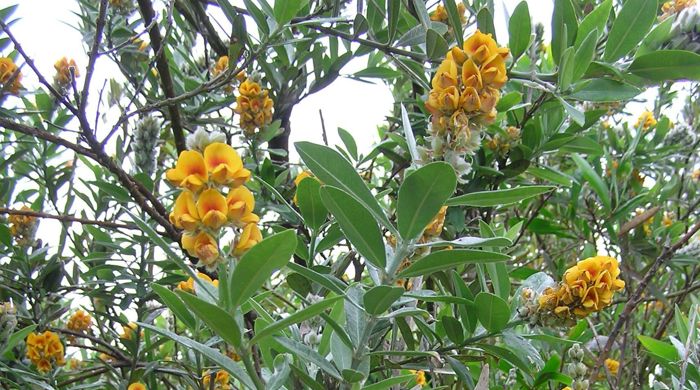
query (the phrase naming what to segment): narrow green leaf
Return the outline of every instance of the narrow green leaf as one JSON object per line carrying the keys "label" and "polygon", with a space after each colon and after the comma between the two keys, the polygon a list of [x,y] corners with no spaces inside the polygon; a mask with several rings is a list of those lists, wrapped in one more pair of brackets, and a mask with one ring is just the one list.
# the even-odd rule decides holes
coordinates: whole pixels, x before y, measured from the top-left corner
{"label": "narrow green leaf", "polygon": [[337,369],[327,360],[317,352],[304,344],[294,340],[282,336],[273,337],[284,349],[306,362],[307,361],[312,363],[331,376],[339,380],[343,379]]}
{"label": "narrow green leaf", "polygon": [[276,20],[278,24],[283,25],[291,21],[294,16],[303,8],[308,4],[309,0],[295,0],[291,1],[274,1],[274,15]]}
{"label": "narrow green leaf", "polygon": [[584,80],[573,87],[575,92],[571,93],[568,97],[576,100],[594,102],[613,102],[629,100],[639,95],[642,91],[636,87],[626,83],[611,79],[605,78],[598,78],[596,79]]}
{"label": "narrow green leaf", "polygon": [[475,298],[475,306],[478,318],[482,325],[490,332],[497,332],[505,328],[508,323],[510,315],[510,309],[506,301],[496,295],[486,292],[480,292]]}
{"label": "narrow green leaf", "polygon": [[242,340],[241,330],[233,316],[224,310],[213,304],[207,302],[199,298],[192,294],[182,291],[178,291],[177,294],[179,297],[196,316],[202,320],[215,334],[219,336],[228,343],[235,347],[240,347]]}
{"label": "narrow green leaf", "polygon": [[601,4],[593,8],[593,9],[589,14],[585,16],[578,28],[575,43],[577,51],[583,42],[593,31],[597,31],[597,37],[603,36],[604,30],[612,8],[612,0],[604,0]]}
{"label": "narrow green leaf", "polygon": [[477,16],[477,27],[482,33],[487,34],[491,34],[494,40],[496,40],[496,32],[493,20],[494,20],[492,13],[489,11],[488,7],[483,7],[478,11]]}
{"label": "narrow green leaf", "polygon": [[[367,385],[362,388],[364,390],[383,390],[392,388],[393,386],[400,385],[414,379],[416,375],[410,374],[406,375],[403,375],[389,378],[373,384]],[[405,388],[404,386],[399,388]]]}
{"label": "narrow green leaf", "polygon": [[567,113],[575,123],[583,127],[585,123],[585,114],[562,98],[557,95],[557,98]]}
{"label": "narrow green leaf", "polygon": [[453,168],[449,164],[442,162],[434,162],[420,168],[406,177],[399,190],[397,212],[398,228],[402,238],[409,240],[413,239],[420,235],[433,218],[437,215],[440,209],[453,193],[456,187],[457,178]]}
{"label": "narrow green leaf", "polygon": [[405,291],[404,287],[398,287],[383,285],[379,285],[368,290],[363,297],[364,307],[368,314],[373,315],[380,315],[390,308],[393,303],[402,296]]}
{"label": "narrow green leaf", "polygon": [[545,166],[538,167],[534,166],[530,166],[526,172],[538,178],[543,179],[562,186],[567,187],[571,187],[572,183],[571,177],[549,167]]}
{"label": "narrow green leaf", "polygon": [[447,201],[446,204],[452,206],[492,207],[502,205],[507,205],[519,202],[526,199],[554,190],[557,187],[538,185],[531,186],[523,186],[507,189],[475,192],[455,197]]}
{"label": "narrow green leaf", "polygon": [[656,17],[658,2],[657,0],[626,0],[623,5],[609,32],[603,58],[608,62],[614,62],[629,53],[644,37],[649,31]]}
{"label": "narrow green leaf", "polygon": [[578,26],[575,10],[571,0],[555,0],[554,4],[552,20],[552,42],[551,47],[553,59],[556,64],[560,64],[563,52],[567,48],[571,46],[575,39]]}
{"label": "narrow green leaf", "polygon": [[450,24],[453,28],[454,33],[457,46],[461,46],[463,39],[463,33],[462,24],[458,10],[455,0],[444,0],[445,7],[447,11],[448,15],[448,19]]}
{"label": "narrow green leaf", "polygon": [[255,293],[270,277],[273,272],[282,268],[288,263],[294,252],[297,242],[295,230],[290,229],[268,237],[253,247],[245,253],[231,275],[229,282],[229,291],[230,303],[234,308],[238,307]]}
{"label": "narrow green leaf", "polygon": [[438,32],[431,28],[428,28],[426,35],[426,53],[429,59],[436,60],[440,59],[444,57],[448,49],[448,45],[446,40]]}
{"label": "narrow green leaf", "polygon": [[689,51],[679,50],[660,50],[637,57],[633,62],[628,69],[634,75],[654,81],[681,80],[700,80],[700,55]]}
{"label": "narrow green leaf", "polygon": [[[342,141],[346,149],[355,160],[359,159],[358,158],[358,152],[357,145],[351,133],[344,129],[339,127],[338,132],[339,137]],[[401,74],[393,69],[386,68],[380,68],[385,69]]]}
{"label": "narrow green leaf", "polygon": [[568,47],[562,52],[561,56],[558,75],[559,83],[559,87],[561,91],[566,91],[571,84],[573,79],[574,69],[575,65],[574,60],[575,53],[573,47]]}
{"label": "narrow green leaf", "polygon": [[175,293],[163,286],[153,283],[152,282],[151,287],[156,294],[161,298],[163,302],[175,315],[179,319],[191,330],[195,330],[196,320],[192,314],[185,305]]}
{"label": "narrow green leaf", "polygon": [[581,172],[584,179],[589,182],[593,190],[598,196],[607,211],[611,211],[611,200],[609,191],[604,181],[585,159],[576,154],[572,154],[572,158]]}
{"label": "narrow green leaf", "polygon": [[581,78],[585,73],[594,58],[598,35],[597,31],[592,31],[583,41],[580,46],[577,47],[575,52],[572,73],[572,81],[575,82],[581,79]]}
{"label": "narrow green leaf", "polygon": [[508,255],[496,252],[478,250],[462,249],[457,249],[453,250],[443,250],[431,253],[426,256],[419,259],[404,270],[399,273],[398,277],[412,277],[422,275],[426,275],[434,272],[451,268],[459,265],[466,264],[497,262],[508,261],[511,257]]}
{"label": "narrow green leaf", "polygon": [[324,204],[333,215],[344,234],[362,256],[379,269],[383,269],[386,264],[386,254],[381,232],[375,220],[369,211],[358,201],[346,192],[338,188],[327,186],[323,186],[320,190],[321,198]]}
{"label": "narrow green leaf", "polygon": [[453,343],[458,345],[462,343],[464,339],[464,330],[460,322],[455,317],[449,316],[443,316],[441,319],[442,324],[446,334]]}
{"label": "narrow green leaf", "polygon": [[532,24],[529,11],[528,3],[525,1],[521,1],[516,7],[513,12],[508,23],[509,39],[509,47],[514,61],[518,59],[525,51],[528,47],[530,42]]}
{"label": "narrow green leaf", "polygon": [[340,295],[344,295],[344,284],[334,276],[320,273],[306,267],[291,262],[286,266],[291,270],[303,276],[311,281],[313,281],[333,292]]}
{"label": "narrow green leaf", "polygon": [[650,352],[670,362],[674,362],[679,359],[678,352],[672,344],[666,343],[648,336],[643,335],[639,335],[638,338],[642,345]]}
{"label": "narrow green leaf", "polygon": [[327,298],[317,303],[311,305],[286,317],[271,324],[257,332],[250,342],[251,345],[265,338],[270,336],[279,331],[284,329],[293,324],[295,324],[318,315],[337,301],[344,298],[343,296],[335,296],[337,297]]}
{"label": "narrow green leaf", "polygon": [[328,211],[321,200],[320,193],[320,184],[317,179],[308,177],[302,180],[299,184],[296,191],[297,203],[306,224],[317,232],[326,220],[326,218]]}
{"label": "narrow green leaf", "polygon": [[402,1],[387,1],[388,26],[388,43],[392,43],[396,34],[400,18],[401,5]]}
{"label": "narrow green leaf", "polygon": [[28,335],[36,329],[38,325],[34,324],[35,325],[30,325],[19,330],[10,335],[5,344],[4,349],[0,355],[0,356],[4,356],[10,353],[14,347],[27,338]]}

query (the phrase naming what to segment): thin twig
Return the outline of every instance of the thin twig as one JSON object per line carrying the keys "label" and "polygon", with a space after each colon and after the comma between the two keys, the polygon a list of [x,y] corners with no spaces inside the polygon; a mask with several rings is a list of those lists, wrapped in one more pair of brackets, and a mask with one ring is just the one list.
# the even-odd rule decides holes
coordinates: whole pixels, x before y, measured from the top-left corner
{"label": "thin twig", "polygon": [[137,226],[133,224],[129,224],[105,221],[91,220],[91,219],[76,217],[72,215],[59,215],[27,210],[19,210],[2,207],[0,207],[0,214],[20,215],[40,218],[53,219],[65,222],[73,222],[90,225],[95,225],[107,228],[115,228],[131,229],[138,230]]}

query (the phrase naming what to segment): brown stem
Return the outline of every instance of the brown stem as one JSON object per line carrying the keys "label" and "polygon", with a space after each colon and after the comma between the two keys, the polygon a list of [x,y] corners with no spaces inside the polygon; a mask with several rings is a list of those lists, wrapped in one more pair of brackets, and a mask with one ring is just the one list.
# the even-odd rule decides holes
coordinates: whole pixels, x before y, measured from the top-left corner
{"label": "brown stem", "polygon": [[19,210],[2,207],[0,207],[0,214],[21,215],[26,216],[30,216],[39,218],[54,219],[65,222],[73,222],[90,225],[95,225],[107,228],[115,228],[132,229],[137,230],[138,228],[136,225],[132,224],[121,223],[105,221],[92,220],[84,218],[76,217],[72,215],[58,215],[26,210]]}

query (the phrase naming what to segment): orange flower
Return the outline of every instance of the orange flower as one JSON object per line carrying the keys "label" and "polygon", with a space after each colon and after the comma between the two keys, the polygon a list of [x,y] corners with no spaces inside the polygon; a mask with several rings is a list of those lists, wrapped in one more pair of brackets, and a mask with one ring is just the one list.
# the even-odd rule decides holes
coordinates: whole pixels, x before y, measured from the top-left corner
{"label": "orange flower", "polygon": [[53,64],[56,71],[54,78],[55,81],[59,86],[64,87],[69,86],[72,80],[71,71],[71,67],[73,70],[73,74],[76,79],[80,76],[76,63],[73,59],[68,60],[65,56]]}
{"label": "orange flower", "polygon": [[26,341],[27,350],[26,355],[37,368],[39,372],[46,373],[52,369],[53,364],[60,365],[65,365],[65,356],[64,347],[56,333],[49,331],[42,333],[37,333],[33,332],[28,335]]}
{"label": "orange flower", "polygon": [[2,84],[2,90],[6,90],[15,95],[18,95],[21,84],[20,84],[22,76],[21,72],[18,72],[16,77],[12,80],[12,76],[17,72],[18,68],[12,59],[8,57],[0,57],[0,84]]}
{"label": "orange flower", "polygon": [[238,186],[243,184],[249,179],[251,175],[250,171],[244,168],[241,158],[235,150],[229,145],[219,142],[214,142],[207,146],[204,151],[204,160],[207,170],[210,172],[212,180],[220,184],[229,184],[233,186]]}
{"label": "orange flower", "polygon": [[135,383],[130,384],[127,389],[128,390],[147,390],[147,388],[143,383],[139,382],[135,382]]}
{"label": "orange flower", "polygon": [[201,219],[203,225],[213,229],[217,229],[226,223],[228,210],[226,198],[215,189],[211,188],[201,192],[197,201],[197,212]]}
{"label": "orange flower", "polygon": [[211,385],[212,376],[215,384],[214,389],[217,390],[231,390],[230,382],[229,384],[230,378],[228,372],[222,370],[218,370],[215,375],[210,371],[205,371],[202,377],[202,381],[204,388],[209,389]]}
{"label": "orange flower", "polygon": [[[190,277],[187,281],[182,281],[178,284],[177,288],[184,291],[195,294],[194,280]],[[198,278],[212,284],[216,287],[218,287],[218,280],[213,280],[207,275],[198,271],[197,276]]]}
{"label": "orange flower", "polygon": [[609,358],[604,361],[604,363],[611,375],[617,375],[619,368],[620,364],[619,361],[612,359]]}
{"label": "orange flower", "polygon": [[166,173],[166,177],[168,181],[177,186],[188,189],[194,192],[198,191],[208,180],[207,167],[204,158],[201,153],[189,150],[181,152],[176,164],[175,168],[169,169]]}
{"label": "orange flower", "polygon": [[120,334],[120,338],[124,340],[132,340],[134,331],[138,330],[138,326],[135,322],[130,322],[126,325],[122,325],[122,333]]}
{"label": "orange flower", "polygon": [[251,191],[243,185],[229,191],[226,200],[228,211],[228,219],[238,226],[244,226],[250,223],[254,223],[259,220],[258,216],[252,213],[255,205],[255,200]]}
{"label": "orange flower", "polygon": [[597,256],[580,261],[574,266],[568,269],[564,275],[564,283],[570,289],[573,296],[579,300],[580,306],[574,309],[574,313],[582,317],[593,312],[598,311],[611,304],[613,293],[625,287],[625,282],[618,278],[620,273],[617,260],[611,257],[603,256]]}
{"label": "orange flower", "polygon": [[198,234],[190,233],[186,233],[182,235],[182,246],[190,255],[198,258],[201,264],[209,269],[214,269],[216,266],[216,261],[219,257],[218,245],[216,240],[212,236],[205,232],[199,232]]}
{"label": "orange flower", "polygon": [[468,55],[479,63],[484,63],[491,59],[494,56],[499,56],[504,59],[508,57],[509,53],[509,49],[504,47],[499,47],[495,40],[493,38],[491,34],[483,34],[477,29],[475,33],[466,40],[463,45],[463,49]]}
{"label": "orange flower", "polygon": [[423,233],[423,236],[434,237],[439,236],[442,232],[445,219],[446,213],[448,206],[444,206],[440,208],[440,209],[437,215],[433,219],[426,227]]}
{"label": "orange flower", "polygon": [[646,110],[640,115],[634,125],[635,128],[639,128],[641,126],[644,131],[646,131],[657,124],[657,121],[654,117],[652,112]]}
{"label": "orange flower", "polygon": [[193,231],[197,226],[200,218],[196,207],[194,195],[191,191],[185,190],[178,197],[175,202],[173,211],[169,216],[170,222],[178,228]]}
{"label": "orange flower", "polygon": [[88,330],[92,324],[92,317],[88,314],[82,310],[77,310],[69,319],[66,327],[70,330],[78,332],[84,332]]}
{"label": "orange flower", "polygon": [[229,64],[229,60],[228,56],[221,56],[217,61],[212,71],[212,75],[215,77],[222,73],[228,68]]}
{"label": "orange flower", "polygon": [[241,255],[258,243],[262,240],[262,235],[256,223],[250,223],[244,227],[242,232],[239,236],[233,252],[233,254],[237,256]]}

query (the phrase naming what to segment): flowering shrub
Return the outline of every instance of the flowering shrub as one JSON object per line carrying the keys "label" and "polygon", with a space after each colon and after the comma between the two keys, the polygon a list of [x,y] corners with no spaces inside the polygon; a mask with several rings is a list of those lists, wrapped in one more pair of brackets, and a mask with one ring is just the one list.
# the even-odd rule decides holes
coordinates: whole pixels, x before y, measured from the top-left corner
{"label": "flowering shrub", "polygon": [[[533,24],[536,2],[506,2],[507,23],[500,20],[492,1],[251,1],[75,0],[69,24],[80,31],[86,50],[55,59],[30,48],[18,25],[35,22],[24,4],[0,9],[0,336],[0,388],[160,390],[164,389],[513,389],[698,388],[700,217],[699,103],[700,59],[700,10],[695,1],[605,0],[555,0],[550,24]],[[330,129],[323,119],[292,116],[312,94],[330,102],[339,76],[389,90],[395,102],[375,129]],[[349,88],[337,102],[353,119],[366,116],[362,107],[379,103],[375,95],[357,99]]]}

